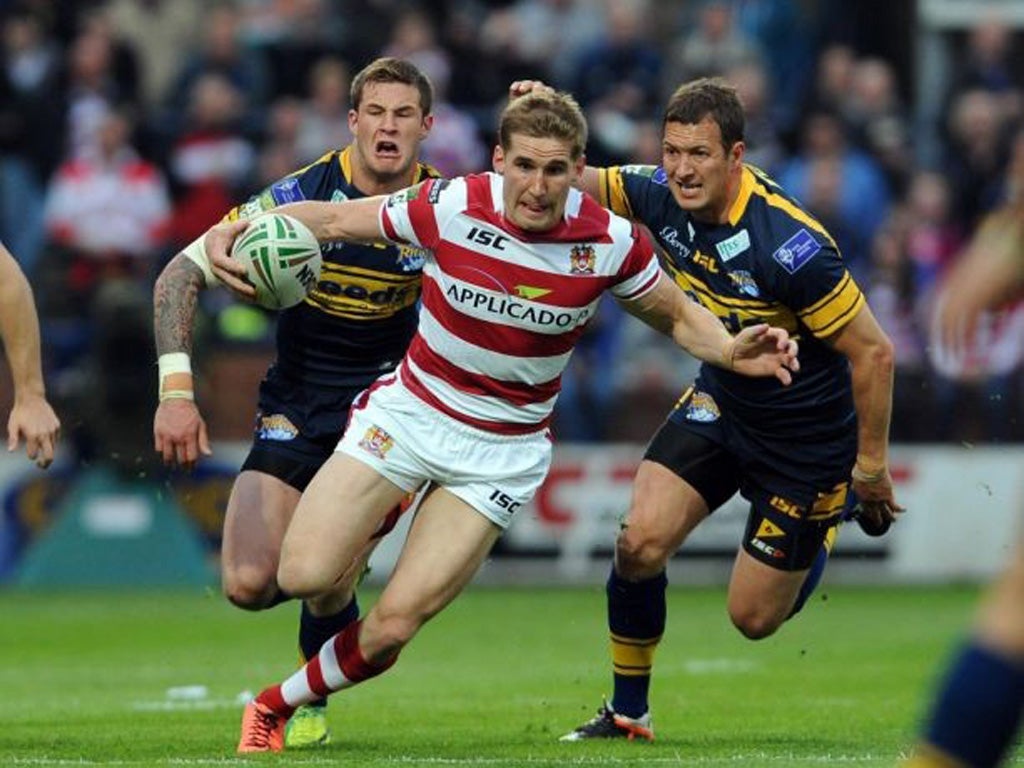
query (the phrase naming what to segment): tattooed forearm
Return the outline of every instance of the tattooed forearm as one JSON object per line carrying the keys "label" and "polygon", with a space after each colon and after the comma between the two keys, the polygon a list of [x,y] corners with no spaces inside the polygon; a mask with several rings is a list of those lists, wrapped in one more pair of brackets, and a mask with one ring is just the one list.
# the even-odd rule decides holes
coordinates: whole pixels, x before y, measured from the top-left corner
{"label": "tattooed forearm", "polygon": [[165,268],[158,278],[154,287],[154,325],[157,354],[176,352],[192,353],[193,331],[198,292],[204,284],[204,277],[201,268],[180,252]]}

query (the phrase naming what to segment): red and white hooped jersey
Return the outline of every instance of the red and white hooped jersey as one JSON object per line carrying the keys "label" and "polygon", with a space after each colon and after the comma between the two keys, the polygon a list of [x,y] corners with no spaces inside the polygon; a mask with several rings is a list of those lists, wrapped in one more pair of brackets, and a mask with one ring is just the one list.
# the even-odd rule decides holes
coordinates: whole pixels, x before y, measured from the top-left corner
{"label": "red and white hooped jersey", "polygon": [[381,231],[393,242],[415,245],[429,250],[423,272],[422,305],[418,330],[399,369],[403,382],[417,397],[454,419],[490,431],[513,434],[535,431],[547,427],[570,353],[606,289],[622,300],[634,299],[653,289],[662,274],[651,244],[635,225],[600,206],[593,198],[571,189],[563,221],[553,230],[539,234],[523,231],[503,217],[502,177],[494,172],[448,180],[434,179],[390,196],[380,210]]}

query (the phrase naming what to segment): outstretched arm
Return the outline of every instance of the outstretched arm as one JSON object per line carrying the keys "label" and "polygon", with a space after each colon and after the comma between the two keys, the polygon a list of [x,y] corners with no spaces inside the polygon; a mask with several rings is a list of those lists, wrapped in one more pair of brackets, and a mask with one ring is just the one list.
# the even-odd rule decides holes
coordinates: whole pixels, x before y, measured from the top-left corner
{"label": "outstretched arm", "polygon": [[60,422],[46,398],[42,372],[39,322],[30,285],[14,257],[4,246],[0,245],[0,330],[14,385],[14,403],[7,423],[9,452],[15,450],[23,436],[26,443],[26,454],[44,469],[52,463],[59,434]]}
{"label": "outstretched arm", "polygon": [[284,205],[275,210],[281,213],[294,217],[306,225],[320,241],[372,242],[387,243],[388,241],[382,231],[379,218],[381,205],[387,200],[386,196],[371,197],[332,203],[309,201]]}
{"label": "outstretched arm", "polygon": [[791,372],[799,370],[797,345],[784,329],[761,324],[745,328],[735,336],[731,336],[714,314],[690,298],[669,278],[663,274],[655,288],[637,299],[623,302],[623,306],[631,313],[655,329],[672,337],[677,344],[704,362],[749,376],[774,376],[787,386],[792,380]]}

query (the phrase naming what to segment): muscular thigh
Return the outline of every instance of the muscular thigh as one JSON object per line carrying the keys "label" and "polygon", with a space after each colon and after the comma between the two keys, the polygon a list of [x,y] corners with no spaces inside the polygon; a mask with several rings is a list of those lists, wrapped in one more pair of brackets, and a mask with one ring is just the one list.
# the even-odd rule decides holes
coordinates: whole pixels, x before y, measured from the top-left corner
{"label": "muscular thigh", "polygon": [[777,571],[803,571],[810,567],[830,532],[838,524],[849,492],[849,485],[845,481],[815,490],[801,487],[782,477],[766,480],[764,485],[746,482],[743,493],[751,504],[741,548],[754,559]]}
{"label": "muscular thigh", "polygon": [[422,501],[392,575],[378,602],[378,613],[383,616],[400,615],[424,621],[437,613],[452,601],[473,577],[500,535],[502,529],[466,502],[443,488],[436,488]]}
{"label": "muscular thigh", "polygon": [[222,568],[227,578],[242,568],[266,573],[267,578],[272,579],[277,569],[282,539],[300,497],[300,492],[277,477],[252,470],[245,470],[236,479],[229,498],[224,523],[222,549]]}
{"label": "muscular thigh", "polygon": [[747,482],[744,492],[751,504],[741,546],[734,565],[729,591],[730,610],[736,615],[745,607],[758,606],[758,610],[773,615],[779,622],[788,615],[810,567],[826,542],[831,546],[848,492],[848,484],[844,482],[811,493],[780,476],[767,488]]}
{"label": "muscular thigh", "polygon": [[337,582],[364,548],[389,512],[400,503],[407,491],[382,476],[371,467],[346,454],[340,453],[333,454],[310,483],[296,508],[282,545],[281,566],[282,586],[296,594],[303,595],[325,591]]}
{"label": "muscular thigh", "polygon": [[666,421],[649,445],[634,481],[633,496],[626,529],[637,529],[663,540],[674,550],[705,517],[734,495],[738,487],[738,478],[734,460],[721,445],[697,431],[671,421]]}
{"label": "muscular thigh", "polygon": [[[225,517],[222,551],[222,566],[227,582],[240,581],[252,588],[260,582],[270,582],[275,578],[282,540],[302,492],[323,463],[331,454],[330,449],[287,430],[272,431],[266,428],[268,418],[261,416],[257,421],[253,444],[233,487]],[[261,407],[273,401],[265,391],[261,391]]]}

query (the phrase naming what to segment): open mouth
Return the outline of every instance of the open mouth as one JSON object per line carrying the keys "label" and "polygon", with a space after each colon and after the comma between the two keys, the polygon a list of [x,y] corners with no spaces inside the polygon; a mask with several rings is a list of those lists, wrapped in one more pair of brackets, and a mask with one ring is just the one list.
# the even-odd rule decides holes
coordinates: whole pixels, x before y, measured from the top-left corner
{"label": "open mouth", "polygon": [[375,153],[378,157],[389,158],[399,158],[401,153],[399,147],[395,142],[387,140],[377,141],[375,145]]}

